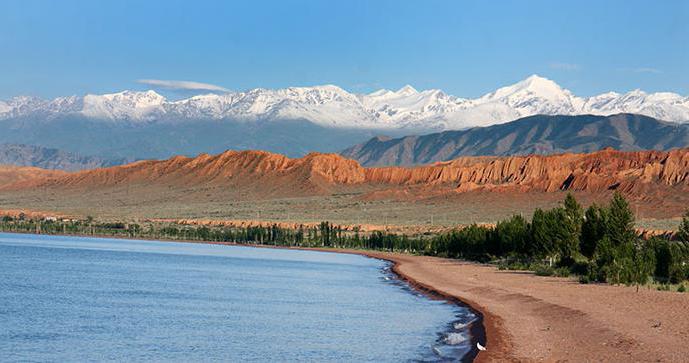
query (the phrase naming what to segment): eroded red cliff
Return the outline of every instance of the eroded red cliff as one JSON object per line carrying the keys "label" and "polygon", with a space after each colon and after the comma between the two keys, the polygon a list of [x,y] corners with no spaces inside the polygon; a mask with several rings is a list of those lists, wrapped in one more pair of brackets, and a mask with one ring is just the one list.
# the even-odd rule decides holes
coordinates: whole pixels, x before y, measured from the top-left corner
{"label": "eroded red cliff", "polygon": [[239,188],[250,185],[257,187],[269,186],[282,193],[297,191],[304,193],[330,193],[339,186],[364,186],[390,188],[415,186],[447,188],[462,192],[477,190],[531,191],[548,192],[563,190],[598,192],[615,188],[630,193],[640,193],[654,188],[689,187],[689,149],[678,149],[667,152],[653,151],[625,152],[606,150],[588,154],[537,155],[505,157],[467,157],[420,167],[398,167],[364,168],[354,161],[335,154],[313,153],[301,158],[291,159],[282,155],[259,151],[229,151],[216,155],[202,154],[194,158],[180,156],[160,161],[143,161],[121,166],[64,174],[56,173],[37,178],[17,179],[12,183],[5,183],[5,189],[18,189],[53,186],[63,188],[94,188],[121,185],[130,183],[155,185],[159,183],[180,185],[219,184]]}

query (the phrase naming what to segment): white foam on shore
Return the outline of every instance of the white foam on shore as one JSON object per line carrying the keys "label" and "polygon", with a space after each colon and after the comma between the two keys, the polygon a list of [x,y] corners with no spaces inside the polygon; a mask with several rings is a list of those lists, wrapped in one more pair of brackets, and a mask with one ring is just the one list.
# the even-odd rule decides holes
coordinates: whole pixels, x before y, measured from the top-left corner
{"label": "white foam on shore", "polygon": [[455,330],[462,330],[468,326],[471,322],[466,322],[468,323],[454,323],[453,327],[454,327]]}
{"label": "white foam on shore", "polygon": [[452,332],[454,333],[449,333],[445,338],[444,340],[446,344],[451,345],[457,345],[462,343],[466,341],[468,339],[463,335],[464,334]]}

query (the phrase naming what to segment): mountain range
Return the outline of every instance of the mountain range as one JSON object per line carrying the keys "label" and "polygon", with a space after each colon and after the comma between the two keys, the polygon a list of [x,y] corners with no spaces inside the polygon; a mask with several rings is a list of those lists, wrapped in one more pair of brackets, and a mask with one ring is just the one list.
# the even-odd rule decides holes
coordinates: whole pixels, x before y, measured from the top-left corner
{"label": "mountain range", "polygon": [[576,116],[559,116],[536,115],[503,124],[456,131],[447,131],[419,136],[409,136],[398,138],[377,137],[344,150],[341,155],[356,160],[366,166],[415,165],[450,160],[463,156],[549,154],[570,152],[577,153],[593,152],[606,148],[627,151],[650,150],[667,150],[689,146],[689,124],[680,124],[661,121],[645,116],[629,114],[619,114],[611,116],[582,115]]}
{"label": "mountain range", "polygon": [[74,171],[125,164],[128,160],[122,159],[109,160],[90,156],[85,156],[52,148],[48,148],[30,145],[12,144],[0,144],[0,164],[22,166],[31,166],[46,169],[55,169],[69,171]]}
{"label": "mountain range", "polygon": [[395,91],[385,89],[366,94],[354,94],[333,85],[276,89],[255,89],[243,92],[231,92],[199,95],[179,100],[169,100],[154,91],[126,91],[110,94],[61,97],[49,100],[23,96],[0,102],[0,143],[36,145],[106,159],[136,159],[165,158],[177,154],[194,155],[204,152],[215,153],[230,149],[260,149],[293,157],[302,156],[312,151],[336,152],[381,134],[395,137],[500,124],[535,114],[560,115],[635,113],[671,122],[681,123],[689,121],[689,98],[672,93],[646,93],[638,89],[624,94],[607,93],[591,97],[579,97],[548,79],[534,75],[524,80],[474,99],[455,97],[438,90],[418,91],[409,85]]}
{"label": "mountain range", "polygon": [[537,76],[532,77],[474,99],[457,98],[438,90],[418,91],[408,85],[396,91],[381,90],[368,94],[352,94],[336,86],[294,87],[274,90],[266,89],[199,95],[179,100],[169,100],[154,91],[135,92],[127,91],[112,94],[60,97],[50,100],[27,97],[17,97],[0,103],[0,143],[32,145],[108,160],[164,159],[174,155],[196,155],[200,153],[218,153],[228,149],[240,150],[257,149],[298,157],[311,152],[337,152],[379,135],[397,137],[505,123],[523,117],[537,114],[560,115],[635,113],[679,124],[689,120],[689,98],[671,93],[647,93],[637,90],[625,94],[609,93],[587,98],[578,97],[550,80]]}
{"label": "mountain range", "polygon": [[501,88],[475,99],[459,98],[435,89],[419,91],[408,85],[396,91],[382,89],[369,94],[355,94],[333,85],[309,87],[293,87],[275,90],[258,88],[244,92],[199,95],[171,102],[153,90],[140,92],[126,91],[110,94],[61,97],[50,100],[21,96],[0,103],[0,120],[28,116],[40,116],[48,119],[67,114],[80,115],[90,119],[103,121],[136,123],[157,122],[180,122],[186,120],[208,119],[219,120],[227,119],[248,121],[263,120],[306,120],[325,127],[345,128],[450,130],[501,123],[536,114],[556,115],[636,113],[667,121],[680,122],[689,121],[689,98],[668,92],[650,93],[636,90],[623,94],[611,92],[589,97],[576,96],[549,79],[534,75],[515,84]]}

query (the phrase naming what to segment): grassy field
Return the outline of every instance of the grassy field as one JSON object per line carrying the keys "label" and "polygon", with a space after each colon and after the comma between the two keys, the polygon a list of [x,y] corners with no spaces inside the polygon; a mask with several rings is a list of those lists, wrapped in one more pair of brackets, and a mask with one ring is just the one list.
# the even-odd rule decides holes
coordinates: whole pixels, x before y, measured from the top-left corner
{"label": "grassy field", "polygon": [[[24,209],[45,211],[77,216],[90,216],[105,220],[137,220],[153,218],[178,219],[250,220],[292,222],[312,222],[329,221],[339,224],[363,224],[387,226],[449,227],[458,224],[491,223],[515,214],[523,214],[529,218],[536,208],[551,208],[563,200],[566,193],[496,193],[492,192],[448,193],[422,198],[397,198],[379,199],[371,198],[368,190],[349,190],[329,195],[306,196],[285,198],[265,196],[258,191],[234,190],[230,187],[210,186],[163,186],[131,185],[104,189],[76,190],[50,188],[18,192],[0,192],[0,209]],[[637,204],[632,200],[632,207],[636,209],[639,227],[664,230],[676,228],[680,219],[664,213],[662,203],[655,204],[641,203]],[[578,200],[584,205],[608,201],[609,194],[594,195],[574,193]]]}

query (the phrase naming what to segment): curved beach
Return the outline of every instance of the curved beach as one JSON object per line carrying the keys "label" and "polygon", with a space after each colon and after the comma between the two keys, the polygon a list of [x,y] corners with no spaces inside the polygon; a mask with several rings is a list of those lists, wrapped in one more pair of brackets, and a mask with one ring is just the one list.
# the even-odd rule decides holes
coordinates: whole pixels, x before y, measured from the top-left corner
{"label": "curved beach", "polygon": [[570,279],[538,276],[525,272],[501,271],[492,266],[442,258],[367,251],[346,251],[395,262],[394,271],[414,285],[460,300],[483,314],[487,350],[479,353],[476,361],[657,361],[675,362],[685,361],[689,354],[689,295],[641,288],[637,294],[635,288],[602,284],[583,285]]}
{"label": "curved beach", "polygon": [[[502,271],[493,266],[452,259],[387,252],[323,248],[282,247],[261,245],[242,245],[251,247],[268,248],[316,250],[325,252],[357,254],[392,262],[394,272],[414,287],[450,300],[466,304],[482,316],[481,326],[476,326],[471,330],[474,339],[485,343],[487,350],[478,353],[475,362],[507,361],[620,361],[686,362],[689,352],[689,294],[655,290],[643,287],[637,293],[635,287],[617,286],[605,284],[581,284],[571,278],[541,277],[524,271]],[[235,243],[217,242],[183,241],[190,243],[236,245]]]}

